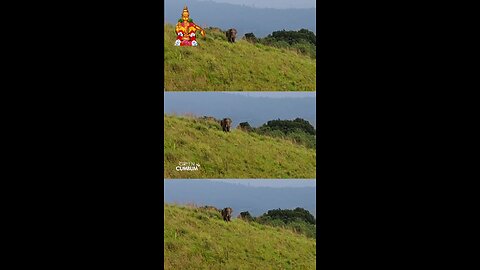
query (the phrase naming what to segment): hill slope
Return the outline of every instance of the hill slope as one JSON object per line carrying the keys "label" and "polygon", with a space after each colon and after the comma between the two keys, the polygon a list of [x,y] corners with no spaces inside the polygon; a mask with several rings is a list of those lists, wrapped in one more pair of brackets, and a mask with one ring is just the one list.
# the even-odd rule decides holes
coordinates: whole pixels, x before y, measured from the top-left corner
{"label": "hill slope", "polygon": [[[224,133],[216,122],[202,120],[190,117],[164,116],[164,178],[301,178],[316,179],[316,151],[280,138],[274,138],[253,133],[247,133],[237,129],[232,129],[239,123],[234,124],[230,133]],[[176,166],[179,166],[179,162],[194,162],[202,165],[198,171],[176,171]]]}
{"label": "hill slope", "polygon": [[169,205],[164,205],[164,269],[315,269],[316,260],[316,241],[285,229],[271,227],[252,222],[248,223],[239,219],[234,219],[228,223],[224,222],[220,217],[219,213],[213,210],[207,210],[190,207],[184,207]]}
{"label": "hill slope", "polygon": [[236,43],[228,43],[224,33],[217,30],[206,30],[206,40],[198,36],[199,47],[178,47],[174,46],[176,36],[173,25],[165,24],[164,29],[164,86],[166,91],[316,91],[316,60],[291,50],[276,48],[259,44],[252,44],[239,38]]}

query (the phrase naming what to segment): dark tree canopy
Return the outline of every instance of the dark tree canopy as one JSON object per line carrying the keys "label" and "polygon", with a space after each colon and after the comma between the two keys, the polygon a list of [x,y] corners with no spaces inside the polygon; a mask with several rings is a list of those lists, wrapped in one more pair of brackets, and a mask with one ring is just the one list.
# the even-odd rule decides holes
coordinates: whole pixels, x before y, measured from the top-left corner
{"label": "dark tree canopy", "polygon": [[280,120],[280,119],[268,121],[268,122],[260,127],[248,130],[259,134],[274,137],[278,137],[289,140],[293,142],[298,144],[303,145],[309,148],[316,148],[316,131],[314,127],[307,121],[301,118],[297,118],[294,120]]}
{"label": "dark tree canopy", "polygon": [[316,133],[315,128],[306,120],[299,118],[294,119],[296,120],[279,120],[281,119],[268,121],[263,127],[268,128],[272,130],[279,130],[286,134],[292,132],[294,132],[298,130],[301,130],[308,134],[315,135]]}
{"label": "dark tree canopy", "polygon": [[256,42],[257,40],[257,39],[253,33],[246,33],[245,35],[245,39],[250,42]]}
{"label": "dark tree canopy", "polygon": [[254,33],[246,33],[243,38],[247,41],[253,43],[259,43],[265,45],[274,47],[287,49],[296,51],[302,54],[307,55],[313,58],[316,58],[316,37],[315,33],[307,29],[301,29],[297,31],[287,31],[284,29],[280,31],[275,31],[270,34],[266,37],[260,38],[255,37]]}
{"label": "dark tree canopy", "polygon": [[316,45],[316,37],[314,33],[306,29],[302,29],[298,31],[285,31],[287,30],[277,31],[273,32],[272,34],[267,36],[267,39],[272,39],[276,41],[285,41],[289,43],[291,45],[295,43],[298,43],[307,42],[313,45]]}
{"label": "dark tree canopy", "polygon": [[241,122],[240,124],[239,122],[239,127],[244,130],[248,131],[252,131],[253,129],[248,122]]}
{"label": "dark tree canopy", "polygon": [[249,212],[247,211],[243,212],[241,212],[240,215],[241,218],[246,220],[251,221],[253,220],[253,218]]}
{"label": "dark tree canopy", "polygon": [[269,210],[265,215],[264,213],[263,217],[269,217],[273,219],[279,219],[286,223],[286,224],[300,220],[304,221],[311,224],[316,224],[316,222],[315,218],[308,210],[301,208],[298,207],[293,210],[287,209],[281,210],[283,209]]}

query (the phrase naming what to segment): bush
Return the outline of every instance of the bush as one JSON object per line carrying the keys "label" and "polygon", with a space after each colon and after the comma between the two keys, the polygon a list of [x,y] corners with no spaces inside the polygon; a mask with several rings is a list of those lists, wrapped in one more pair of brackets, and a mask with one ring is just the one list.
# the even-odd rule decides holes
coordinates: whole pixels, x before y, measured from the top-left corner
{"label": "bush", "polygon": [[280,227],[290,229],[295,232],[306,235],[307,237],[316,238],[316,221],[314,217],[309,212],[309,211],[302,208],[295,208],[294,210],[284,209],[285,210],[280,209],[270,210],[266,213],[261,216],[253,219],[255,222],[266,225],[274,227]]}
{"label": "bush", "polygon": [[247,221],[252,221],[253,219],[253,218],[249,212],[247,211],[245,212],[241,212],[239,216],[239,218],[240,218]]}
{"label": "bush", "polygon": [[296,118],[295,120],[272,120],[263,125],[262,128],[269,128],[273,130],[279,130],[286,134],[291,132],[302,131],[303,131],[308,134],[315,135],[316,133],[315,129],[309,122],[305,120],[300,118]]}
{"label": "bush", "polygon": [[[256,39],[255,37],[256,42],[269,46],[280,48],[292,49],[302,54],[307,55],[313,58],[316,58],[316,37],[314,33],[306,29],[301,29],[297,31],[288,31],[284,30],[280,31],[275,31],[271,34],[264,38]],[[247,33],[252,35],[254,33]]]}
{"label": "bush", "polygon": [[308,210],[301,208],[298,207],[293,210],[287,209],[282,210],[282,209],[269,210],[269,211],[261,216],[265,217],[269,217],[273,219],[280,219],[286,224],[296,221],[304,221],[310,224],[316,224],[316,221],[314,217]]}
{"label": "bush", "polygon": [[244,39],[248,41],[249,42],[256,43],[258,41],[254,34],[252,33],[247,33],[244,35]]}
{"label": "bush", "polygon": [[242,130],[249,132],[253,130],[253,129],[248,122],[241,122],[238,127],[239,128]]}
{"label": "bush", "polygon": [[282,40],[287,42],[292,45],[292,44],[296,43],[307,42],[311,44],[316,46],[316,37],[314,33],[306,29],[302,29],[298,31],[284,31],[286,30],[272,32],[272,34],[268,36],[278,41]]}
{"label": "bush", "polygon": [[314,127],[307,121],[301,118],[297,118],[294,120],[275,120],[269,121],[265,124],[258,128],[254,128],[252,131],[259,134],[274,137],[285,138],[290,140],[295,143],[303,145],[310,148],[316,148],[316,131]]}

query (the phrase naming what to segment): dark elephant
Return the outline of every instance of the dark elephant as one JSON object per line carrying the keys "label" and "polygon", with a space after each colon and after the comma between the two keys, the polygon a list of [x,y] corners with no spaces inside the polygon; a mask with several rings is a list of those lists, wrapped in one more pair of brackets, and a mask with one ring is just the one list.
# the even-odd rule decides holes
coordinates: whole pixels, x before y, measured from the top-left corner
{"label": "dark elephant", "polygon": [[221,125],[224,132],[230,132],[231,124],[232,124],[232,120],[229,118],[224,118],[224,119],[220,121],[220,125]]}
{"label": "dark elephant", "polygon": [[224,221],[228,222],[231,221],[231,217],[233,212],[232,208],[228,207],[226,208],[225,208],[221,211],[221,215],[222,215]]}
{"label": "dark elephant", "polygon": [[226,35],[228,42],[234,43],[236,38],[237,32],[237,30],[233,28],[231,29],[230,29],[226,31]]}

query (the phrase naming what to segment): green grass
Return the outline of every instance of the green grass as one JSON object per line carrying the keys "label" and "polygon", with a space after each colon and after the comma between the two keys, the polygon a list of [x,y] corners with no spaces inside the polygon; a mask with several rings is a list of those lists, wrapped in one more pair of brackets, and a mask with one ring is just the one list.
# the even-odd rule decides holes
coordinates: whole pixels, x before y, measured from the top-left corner
{"label": "green grass", "polygon": [[191,206],[178,206],[164,204],[164,269],[180,269],[184,270],[193,269],[271,269],[316,269],[316,240],[285,229],[272,227],[252,222],[246,222],[240,219],[233,219],[229,224],[222,220],[219,213],[214,210],[201,209]]}
{"label": "green grass", "polygon": [[164,85],[166,91],[316,91],[316,60],[292,50],[277,48],[260,44],[254,44],[238,39],[236,43],[228,43],[224,33],[217,30],[206,30],[206,36],[205,40],[197,32],[198,47],[174,47],[176,36],[173,25],[165,24],[164,29]]}
{"label": "green grass", "polygon": [[[252,132],[248,133],[234,128],[228,133],[222,131],[220,125],[215,122],[198,119],[194,117],[164,115],[164,178],[291,178],[297,178],[312,179],[316,178],[316,150],[297,144],[285,139],[256,134]],[[180,162],[194,162],[200,164],[200,169],[196,171],[175,171]]]}

